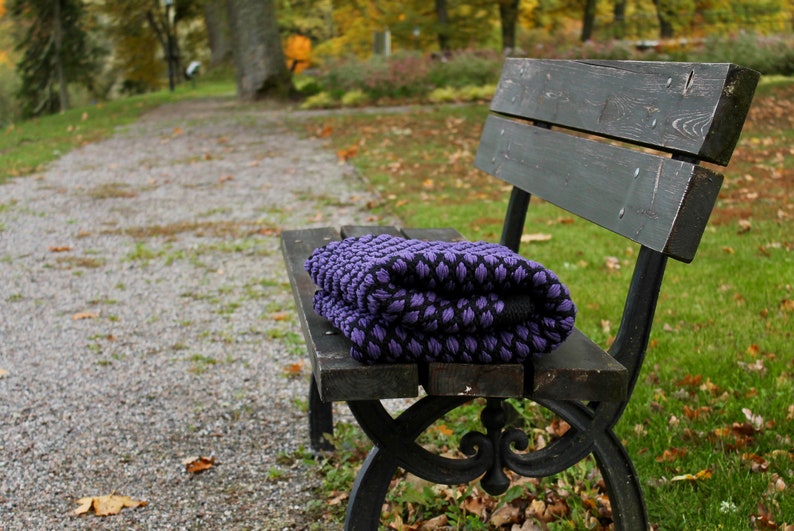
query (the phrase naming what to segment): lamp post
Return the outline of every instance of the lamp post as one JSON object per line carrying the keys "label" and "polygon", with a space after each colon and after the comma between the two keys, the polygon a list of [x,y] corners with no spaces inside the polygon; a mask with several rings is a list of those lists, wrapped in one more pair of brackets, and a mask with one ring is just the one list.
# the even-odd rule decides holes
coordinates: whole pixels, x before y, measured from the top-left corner
{"label": "lamp post", "polygon": [[169,83],[169,88],[172,93],[175,88],[175,79],[173,49],[173,41],[171,17],[171,10],[174,5],[174,0],[164,0],[165,10],[165,19],[166,47]]}

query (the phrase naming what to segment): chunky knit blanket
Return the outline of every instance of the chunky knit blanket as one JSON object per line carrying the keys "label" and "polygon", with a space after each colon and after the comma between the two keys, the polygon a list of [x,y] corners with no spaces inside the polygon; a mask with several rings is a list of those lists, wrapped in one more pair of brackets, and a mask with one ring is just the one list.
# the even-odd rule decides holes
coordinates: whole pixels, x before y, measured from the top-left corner
{"label": "chunky knit blanket", "polygon": [[352,342],[351,357],[365,363],[428,361],[486,363],[518,362],[553,351],[573,330],[576,309],[568,290],[553,272],[500,245],[483,242],[431,242],[405,239],[387,235],[369,235],[335,242],[315,250],[304,266],[319,288],[314,297],[314,311],[326,318]]}

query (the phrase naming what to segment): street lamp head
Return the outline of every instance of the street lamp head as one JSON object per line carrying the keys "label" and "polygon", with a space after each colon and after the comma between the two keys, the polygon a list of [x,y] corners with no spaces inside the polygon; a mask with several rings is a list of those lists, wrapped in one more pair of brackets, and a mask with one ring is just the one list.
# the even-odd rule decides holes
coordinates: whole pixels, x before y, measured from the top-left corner
{"label": "street lamp head", "polygon": [[174,0],[164,0],[164,4],[166,7],[170,7],[174,5]]}

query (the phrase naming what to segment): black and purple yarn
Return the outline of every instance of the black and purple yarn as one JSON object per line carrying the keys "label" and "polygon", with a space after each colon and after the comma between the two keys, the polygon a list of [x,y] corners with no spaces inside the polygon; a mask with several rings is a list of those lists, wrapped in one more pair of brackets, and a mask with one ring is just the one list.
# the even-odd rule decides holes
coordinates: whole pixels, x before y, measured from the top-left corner
{"label": "black and purple yarn", "polygon": [[388,235],[369,235],[335,242],[315,250],[304,266],[319,288],[314,297],[314,308],[352,341],[351,357],[365,363],[428,361],[479,363],[497,363],[518,362],[550,352],[566,339],[574,327],[576,309],[568,290],[555,274],[538,263],[524,258],[503,246],[484,242],[432,242],[405,239]]}

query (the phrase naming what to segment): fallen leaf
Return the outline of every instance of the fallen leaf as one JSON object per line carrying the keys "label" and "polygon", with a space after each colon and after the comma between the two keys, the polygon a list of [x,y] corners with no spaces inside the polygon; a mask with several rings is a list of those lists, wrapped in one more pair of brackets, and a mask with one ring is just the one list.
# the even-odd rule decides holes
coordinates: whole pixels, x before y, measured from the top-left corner
{"label": "fallen leaf", "polygon": [[753,425],[755,429],[759,431],[763,428],[764,424],[764,420],[760,415],[756,415],[748,408],[743,408],[742,411],[746,417],[749,422]]}
{"label": "fallen leaf", "polygon": [[285,321],[289,319],[291,315],[290,312],[277,312],[270,315],[271,319],[275,321]]}
{"label": "fallen leaf", "polygon": [[549,241],[553,238],[551,234],[539,233],[533,233],[531,234],[523,234],[520,239],[521,243],[544,242]]}
{"label": "fallen leaf", "polygon": [[178,127],[174,127],[173,132],[173,136],[175,137],[180,135],[184,133],[184,130],[181,128],[177,126]]}
{"label": "fallen leaf", "polygon": [[621,269],[620,261],[617,257],[611,256],[607,256],[604,260],[606,269],[611,271],[615,271]]}
{"label": "fallen leaf", "polygon": [[343,163],[354,157],[358,152],[359,148],[358,144],[354,144],[346,149],[341,149],[337,151],[337,155],[339,163]]}
{"label": "fallen leaf", "polygon": [[87,312],[80,312],[73,314],[72,318],[73,320],[94,319],[99,317],[99,313],[97,312],[91,312],[85,311]]}
{"label": "fallen leaf", "polygon": [[234,177],[230,175],[223,175],[225,176],[221,176],[218,180],[219,183],[222,184],[228,181],[230,181],[234,179]]}
{"label": "fallen leaf", "polygon": [[69,246],[50,246],[48,251],[55,253],[67,252],[72,250],[73,249]]}
{"label": "fallen leaf", "polygon": [[760,456],[756,454],[752,453],[743,453],[742,456],[742,460],[750,464],[751,471],[755,473],[765,472],[769,469],[769,464],[767,460]]}
{"label": "fallen leaf", "polygon": [[216,461],[215,457],[194,456],[186,459],[181,462],[185,465],[187,473],[195,474],[209,469],[213,467]]}
{"label": "fallen leaf", "polygon": [[124,508],[130,508],[143,507],[147,505],[147,501],[136,501],[127,496],[120,496],[114,493],[103,496],[82,498],[76,502],[79,506],[74,512],[75,515],[88,514],[92,509],[97,516],[105,516],[116,515]]}
{"label": "fallen leaf", "polygon": [[669,449],[665,449],[662,454],[662,455],[655,458],[656,462],[671,462],[676,460],[687,455],[687,448],[676,448],[674,447]]}
{"label": "fallen leaf", "polygon": [[340,504],[350,496],[347,492],[337,492],[336,495],[327,502],[327,505],[332,506]]}
{"label": "fallen leaf", "polygon": [[3,369],[0,368],[0,379],[7,377],[9,374],[9,372],[7,370]]}
{"label": "fallen leaf", "polygon": [[436,431],[440,434],[446,436],[451,436],[454,432],[444,424],[440,424],[440,425],[434,427],[435,431]]}
{"label": "fallen leaf", "polygon": [[300,376],[302,372],[304,367],[304,361],[293,363],[284,366],[283,371],[287,377],[295,377]]}
{"label": "fallen leaf", "polygon": [[491,525],[497,528],[507,524],[516,524],[520,522],[521,513],[518,507],[511,505],[504,505],[498,509],[491,515],[490,522]]}
{"label": "fallen leaf", "polygon": [[696,481],[709,479],[712,477],[712,473],[709,469],[705,469],[700,471],[695,474],[685,474],[676,476],[670,479],[672,482],[685,481],[695,482]]}

